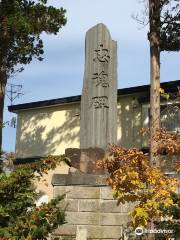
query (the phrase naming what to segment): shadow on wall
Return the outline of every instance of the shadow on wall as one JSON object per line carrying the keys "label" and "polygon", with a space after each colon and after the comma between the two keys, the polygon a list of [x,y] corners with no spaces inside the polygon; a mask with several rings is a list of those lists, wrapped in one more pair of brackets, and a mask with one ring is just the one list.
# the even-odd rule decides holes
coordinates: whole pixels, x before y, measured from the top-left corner
{"label": "shadow on wall", "polygon": [[69,147],[79,147],[80,124],[79,107],[78,103],[73,105],[60,106],[54,107],[41,109],[22,111],[24,112],[19,113],[18,118],[16,152],[17,156],[22,158],[26,157],[39,156],[45,156],[50,154],[54,155],[63,154],[65,149]]}
{"label": "shadow on wall", "polygon": [[118,145],[123,147],[128,148],[134,147],[141,148],[142,144],[142,136],[140,135],[140,131],[142,127],[141,110],[141,105],[137,103],[137,101],[132,97],[125,97],[119,99],[118,107],[117,112],[118,120],[117,118],[118,132],[118,142],[117,140]]}

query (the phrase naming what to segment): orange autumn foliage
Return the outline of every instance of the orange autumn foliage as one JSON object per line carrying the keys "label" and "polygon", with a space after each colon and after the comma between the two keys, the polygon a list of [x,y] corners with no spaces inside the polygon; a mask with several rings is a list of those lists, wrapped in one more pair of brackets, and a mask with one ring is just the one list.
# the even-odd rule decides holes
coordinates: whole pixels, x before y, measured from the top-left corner
{"label": "orange autumn foliage", "polygon": [[[104,159],[97,162],[97,167],[108,171],[109,175],[107,179],[107,183],[112,189],[114,198],[118,200],[118,203],[133,202],[135,203],[134,209],[129,213],[132,218],[131,222],[129,224],[134,227],[141,226],[146,226],[152,219],[155,220],[164,215],[161,210],[161,206],[168,207],[174,204],[171,197],[171,193],[176,191],[176,187],[180,182],[178,179],[166,176],[161,170],[160,168],[154,166],[150,163],[149,156],[144,154],[143,152],[137,149],[127,149],[114,145],[110,145],[108,153]],[[166,150],[166,154],[179,154],[179,134],[168,134],[168,136],[164,130],[159,130],[154,139],[159,142],[156,154],[158,155]]]}

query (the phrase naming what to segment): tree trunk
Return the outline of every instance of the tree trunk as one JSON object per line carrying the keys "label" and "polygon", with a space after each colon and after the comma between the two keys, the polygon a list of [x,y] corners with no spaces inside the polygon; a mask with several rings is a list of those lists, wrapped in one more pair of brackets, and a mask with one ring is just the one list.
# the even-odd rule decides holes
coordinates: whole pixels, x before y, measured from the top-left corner
{"label": "tree trunk", "polygon": [[160,40],[160,0],[149,0],[149,16],[150,30],[149,34],[150,48],[150,98],[150,157],[152,164],[159,165],[158,160],[154,155],[154,154],[156,150],[156,143],[153,139],[154,133],[155,135],[156,130],[160,128],[160,91],[159,93],[160,85],[160,50],[159,46]]}
{"label": "tree trunk", "polygon": [[3,119],[4,105],[5,91],[7,80],[5,71],[1,70],[3,69],[1,67],[0,74],[0,155],[2,151],[2,137],[3,123]]}
{"label": "tree trunk", "polygon": [[[157,148],[157,144],[154,140],[154,136],[156,132],[156,130],[160,128],[160,91],[159,93],[160,85],[160,31],[160,0],[149,0],[149,21],[150,29],[149,33],[150,49],[150,160],[152,165],[154,165],[159,166],[159,162],[157,156],[156,158],[155,154]],[[152,219],[148,226],[149,229],[154,229],[154,219]],[[148,234],[148,238],[149,240],[153,240],[155,239],[155,235],[153,234]]]}

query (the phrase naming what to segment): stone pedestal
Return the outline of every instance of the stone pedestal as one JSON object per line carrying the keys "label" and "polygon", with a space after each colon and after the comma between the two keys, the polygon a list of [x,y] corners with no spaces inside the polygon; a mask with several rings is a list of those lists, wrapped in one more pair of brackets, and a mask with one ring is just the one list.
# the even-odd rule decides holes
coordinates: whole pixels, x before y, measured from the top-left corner
{"label": "stone pedestal", "polygon": [[106,175],[86,174],[75,174],[63,175],[57,174],[53,176],[52,182],[54,189],[54,197],[60,195],[65,194],[65,198],[60,204],[60,208],[66,208],[66,218],[67,224],[61,226],[55,231],[54,236],[71,237],[71,239],[76,239],[76,235],[83,230],[86,234],[88,240],[106,240],[104,239],[113,240],[117,240],[121,238],[123,234],[123,228],[126,224],[129,219],[127,212],[131,210],[132,206],[129,204],[121,204],[117,207],[117,201],[113,199],[112,192],[111,188],[106,185]]}

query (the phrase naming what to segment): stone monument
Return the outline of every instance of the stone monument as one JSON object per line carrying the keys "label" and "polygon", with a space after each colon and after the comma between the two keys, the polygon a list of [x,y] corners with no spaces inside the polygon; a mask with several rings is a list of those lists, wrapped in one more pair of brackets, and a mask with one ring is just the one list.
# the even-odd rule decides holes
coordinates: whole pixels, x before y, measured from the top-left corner
{"label": "stone monument", "polygon": [[106,149],[107,145],[117,142],[117,43],[111,39],[110,33],[107,28],[104,24],[100,23],[89,30],[86,35],[85,50],[85,69],[83,87],[81,101],[81,111],[80,134],[80,149],[95,148],[99,148]]}
{"label": "stone monument", "polygon": [[[116,143],[117,137],[117,46],[116,42],[112,40],[109,32],[104,24],[99,24],[87,31],[86,38],[86,55],[84,81],[81,102],[81,114],[80,137],[80,149],[76,148],[72,148],[66,149],[65,155],[71,159],[71,171],[67,174],[53,174],[52,183],[54,192],[54,196],[65,194],[64,201],[61,202],[61,207],[66,207],[66,219],[67,223],[60,227],[54,232],[54,236],[68,237],[68,239],[84,240],[95,239],[101,240],[108,239],[116,240],[123,238],[123,227],[127,222],[129,218],[127,213],[130,209],[128,204],[122,205],[121,203],[117,208],[117,202],[113,198],[111,188],[106,185],[106,176],[105,172],[101,173],[96,170],[96,161],[104,157],[107,145],[110,143]],[[73,171],[77,169],[81,171]]]}
{"label": "stone monument", "polygon": [[93,173],[97,172],[96,167],[96,161],[104,157],[106,148],[108,144],[117,144],[117,43],[113,41],[107,28],[104,24],[100,23],[93,27],[86,33],[85,50],[85,69],[82,94],[81,98],[80,131],[80,149],[66,149],[65,155],[71,159],[71,166],[85,173]]}

